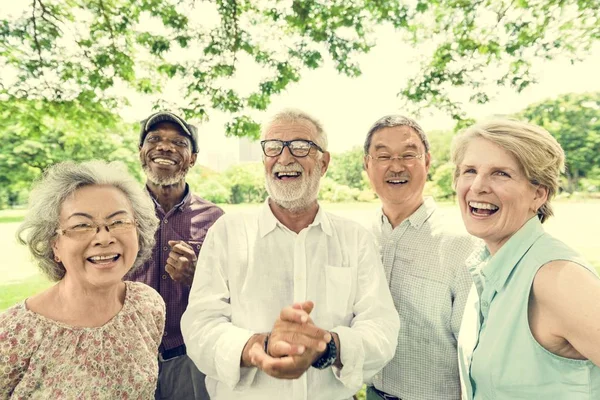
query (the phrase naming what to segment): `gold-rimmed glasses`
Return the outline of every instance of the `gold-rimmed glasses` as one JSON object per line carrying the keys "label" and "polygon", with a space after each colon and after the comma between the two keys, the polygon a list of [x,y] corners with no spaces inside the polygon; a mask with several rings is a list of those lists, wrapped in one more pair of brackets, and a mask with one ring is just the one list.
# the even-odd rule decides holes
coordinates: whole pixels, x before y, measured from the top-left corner
{"label": "gold-rimmed glasses", "polygon": [[56,230],[56,233],[74,239],[79,240],[90,239],[99,232],[101,228],[103,228],[115,235],[129,231],[136,227],[137,223],[134,219],[126,218],[114,220],[103,224],[98,224],[94,222],[79,223],[66,228],[60,228]]}
{"label": "gold-rimmed glasses", "polygon": [[392,156],[388,154],[382,154],[373,156],[369,154],[367,156],[376,164],[382,167],[387,167],[391,165],[394,160],[398,160],[406,166],[411,166],[417,163],[417,160],[420,160],[424,157],[425,153],[405,153],[401,155]]}

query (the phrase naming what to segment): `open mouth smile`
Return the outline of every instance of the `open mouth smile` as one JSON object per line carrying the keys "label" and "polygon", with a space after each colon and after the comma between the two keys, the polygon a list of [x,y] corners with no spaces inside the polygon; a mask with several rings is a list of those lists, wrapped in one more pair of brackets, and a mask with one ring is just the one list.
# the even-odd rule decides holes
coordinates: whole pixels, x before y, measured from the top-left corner
{"label": "open mouth smile", "polygon": [[88,261],[94,264],[100,265],[104,265],[112,263],[118,260],[121,256],[120,254],[114,253],[116,254],[100,255],[94,256],[87,258],[87,262]]}
{"label": "open mouth smile", "polygon": [[499,209],[499,207],[493,204],[484,202],[469,201],[468,203],[469,210],[472,215],[479,217],[487,217],[492,215],[496,213]]}
{"label": "open mouth smile", "polygon": [[153,162],[160,165],[169,166],[175,165],[178,163],[177,162],[171,159],[166,158],[162,157],[156,157],[151,159],[152,161]]}
{"label": "open mouth smile", "polygon": [[301,172],[297,171],[282,171],[280,172],[276,172],[274,173],[275,177],[279,180],[283,180],[296,179],[300,177],[301,176]]}
{"label": "open mouth smile", "polygon": [[407,178],[393,178],[391,179],[387,179],[386,182],[387,184],[394,185],[403,185],[409,182]]}

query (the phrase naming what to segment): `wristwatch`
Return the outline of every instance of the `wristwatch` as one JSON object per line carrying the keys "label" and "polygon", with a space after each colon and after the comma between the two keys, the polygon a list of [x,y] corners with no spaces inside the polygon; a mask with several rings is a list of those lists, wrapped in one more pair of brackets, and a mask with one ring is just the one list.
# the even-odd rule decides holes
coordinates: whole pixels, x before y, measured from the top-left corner
{"label": "wristwatch", "polygon": [[319,369],[323,369],[327,368],[331,366],[335,363],[337,356],[337,348],[332,334],[331,342],[330,340],[325,351],[323,355],[312,364],[312,367]]}

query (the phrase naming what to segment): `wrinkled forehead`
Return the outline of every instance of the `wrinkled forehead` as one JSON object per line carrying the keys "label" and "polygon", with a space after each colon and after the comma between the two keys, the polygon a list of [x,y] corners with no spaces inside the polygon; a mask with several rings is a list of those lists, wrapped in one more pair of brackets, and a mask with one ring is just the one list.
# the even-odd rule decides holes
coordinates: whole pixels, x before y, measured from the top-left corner
{"label": "wrinkled forehead", "polygon": [[317,131],[315,126],[309,121],[302,119],[298,119],[296,120],[281,120],[270,123],[265,130],[263,137],[265,139],[274,139],[287,140],[302,139],[306,140],[317,141]]}

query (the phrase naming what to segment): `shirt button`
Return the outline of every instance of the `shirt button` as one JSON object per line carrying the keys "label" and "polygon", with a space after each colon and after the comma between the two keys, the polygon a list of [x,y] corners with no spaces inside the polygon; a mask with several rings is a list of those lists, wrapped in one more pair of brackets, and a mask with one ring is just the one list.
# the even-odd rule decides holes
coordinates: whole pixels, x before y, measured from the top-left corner
{"label": "shirt button", "polygon": [[162,277],[163,280],[167,279],[167,275],[165,274],[163,274]]}
{"label": "shirt button", "polygon": [[163,248],[163,251],[167,251],[168,249],[167,245],[166,247],[165,245]]}
{"label": "shirt button", "polygon": [[482,303],[482,307],[485,308],[486,308],[490,305],[489,304],[488,302],[484,300]]}
{"label": "shirt button", "polygon": [[163,332],[165,333],[162,335],[166,337],[168,334],[167,332]]}
{"label": "shirt button", "polygon": [[163,224],[167,224],[168,222],[169,221],[165,218],[163,222],[165,223]]}

